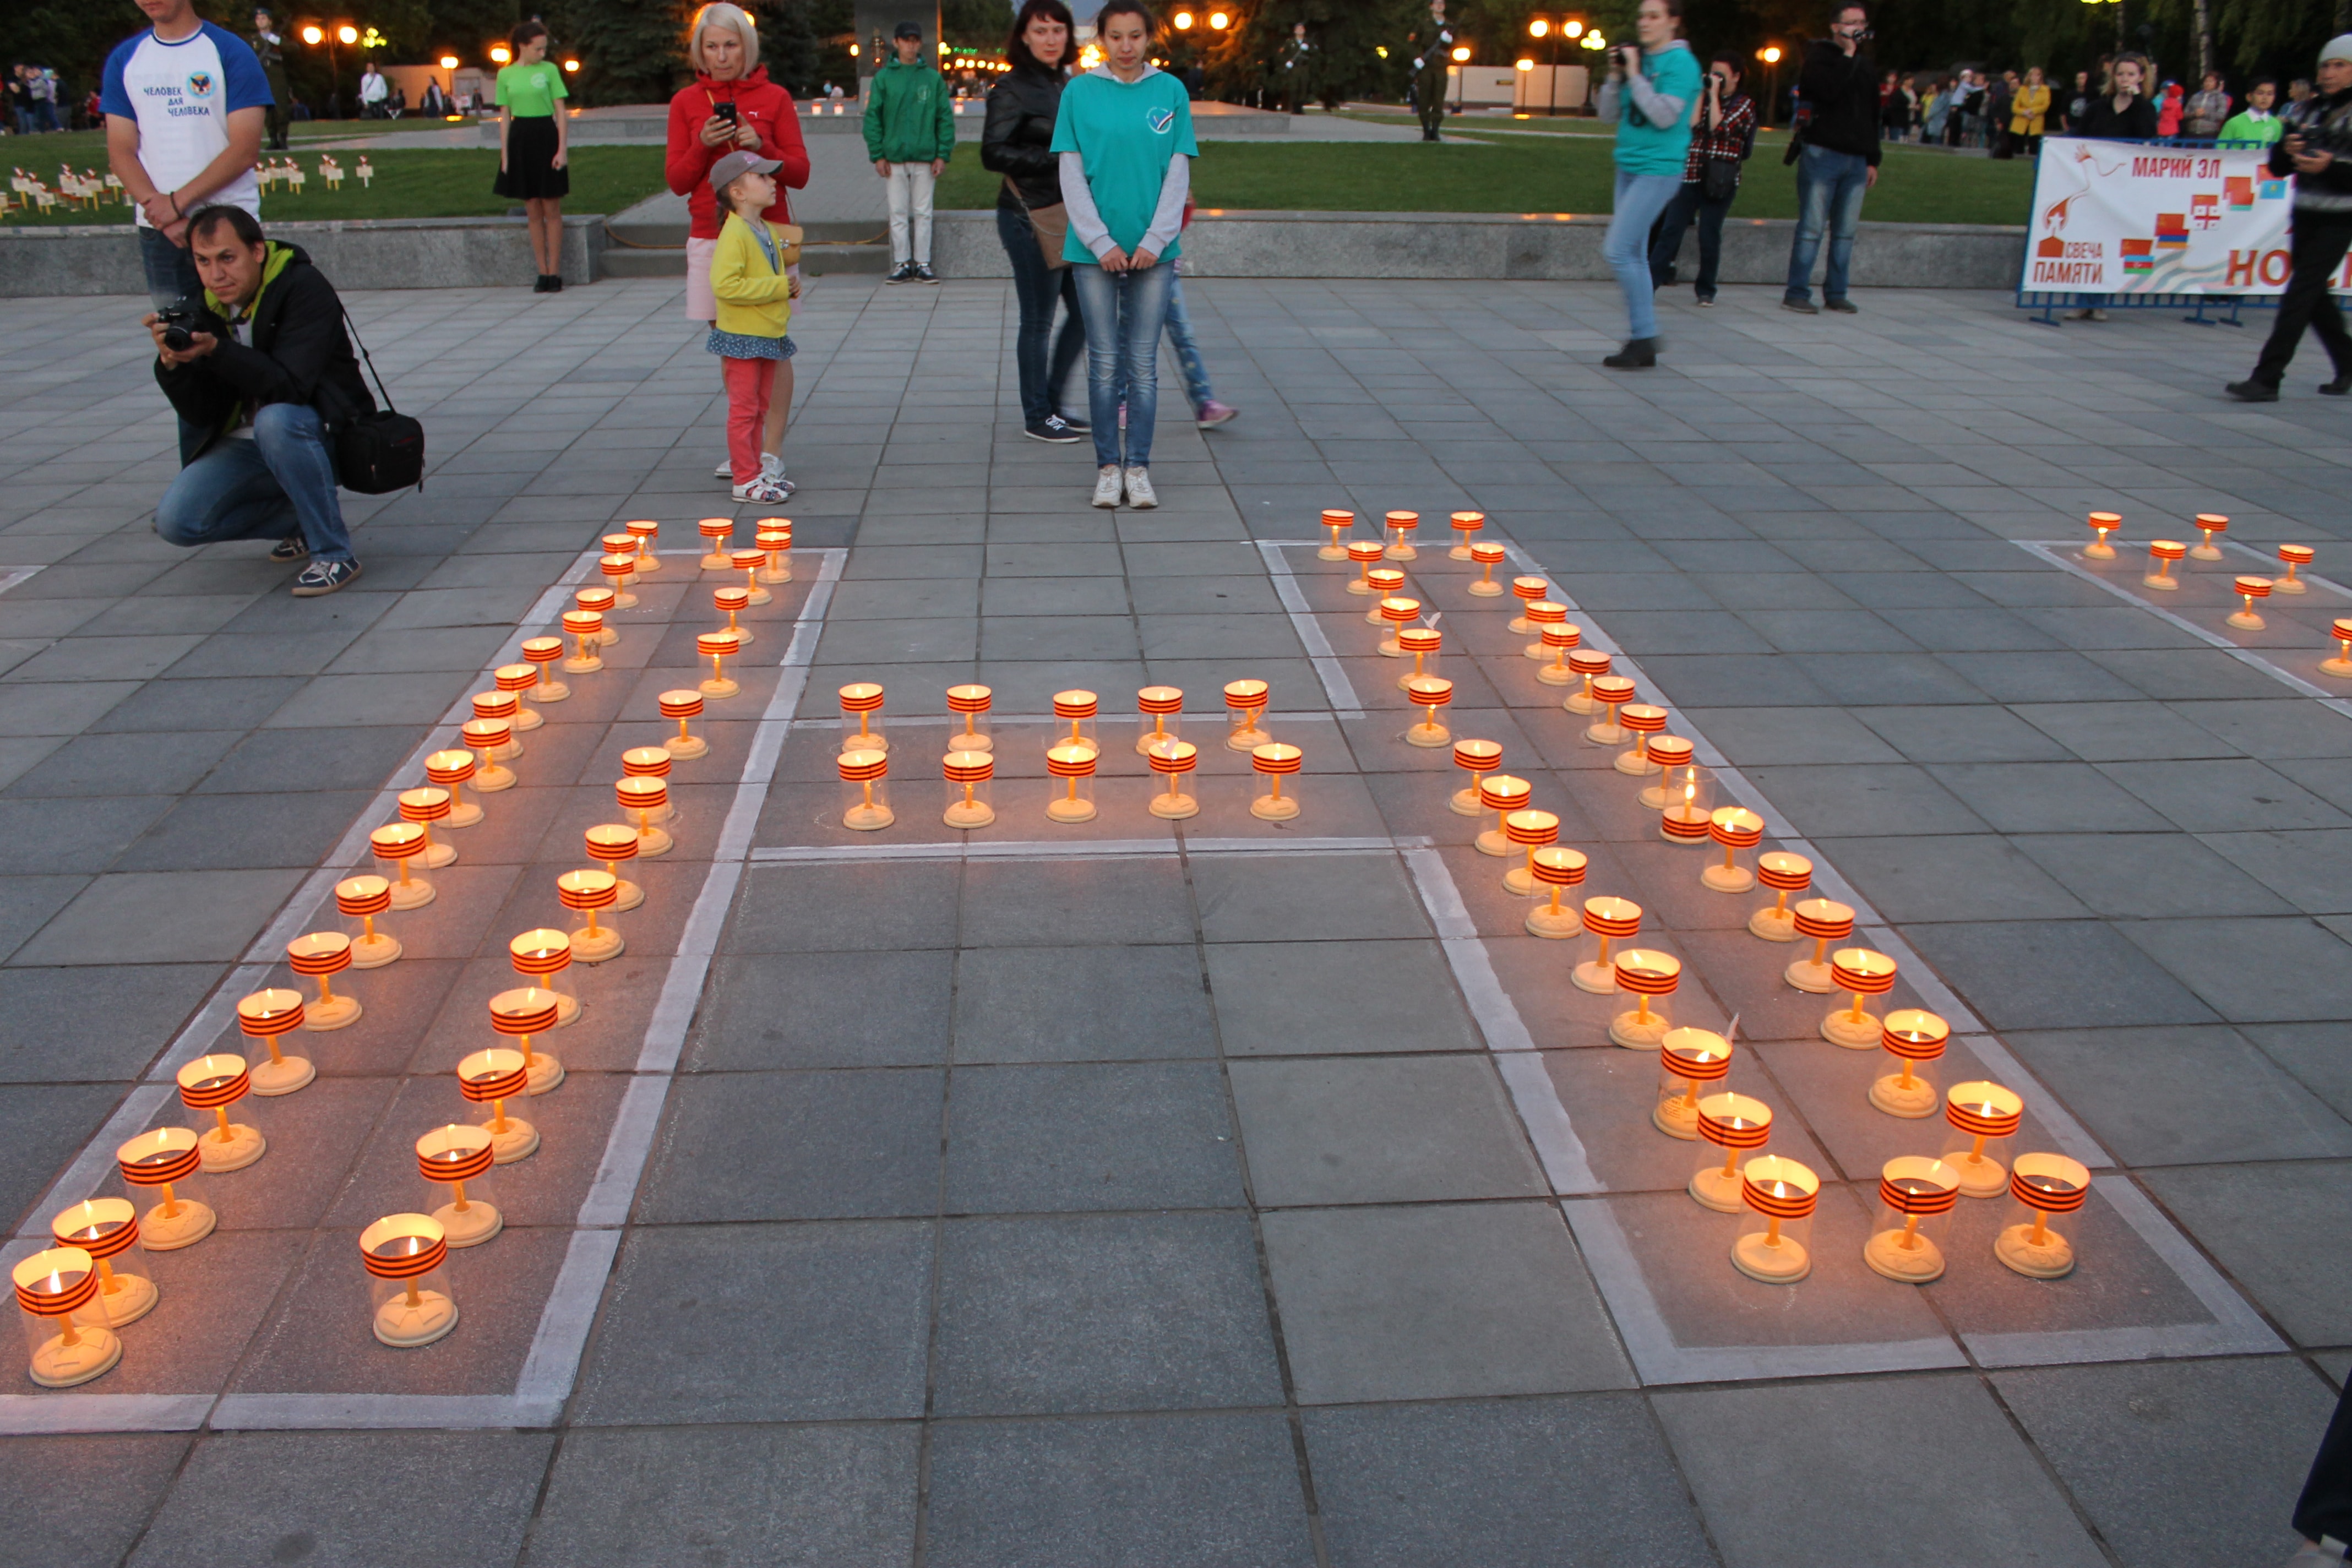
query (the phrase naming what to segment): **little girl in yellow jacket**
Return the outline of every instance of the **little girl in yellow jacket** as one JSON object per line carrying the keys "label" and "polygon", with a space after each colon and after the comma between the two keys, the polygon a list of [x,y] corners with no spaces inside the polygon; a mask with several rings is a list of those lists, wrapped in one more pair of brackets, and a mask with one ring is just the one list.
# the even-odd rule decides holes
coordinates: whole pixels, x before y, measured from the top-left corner
{"label": "little girl in yellow jacket", "polygon": [[789,407],[793,387],[790,360],[797,350],[786,332],[800,282],[788,272],[784,237],[759,216],[776,200],[773,175],[782,163],[739,151],[717,161],[709,176],[721,207],[728,212],[711,261],[710,282],[717,315],[705,346],[722,358],[723,380],[729,396],[728,439],[734,500],[774,505],[786,500],[796,488],[784,476],[781,453],[761,453],[759,445],[771,404],[779,395]]}

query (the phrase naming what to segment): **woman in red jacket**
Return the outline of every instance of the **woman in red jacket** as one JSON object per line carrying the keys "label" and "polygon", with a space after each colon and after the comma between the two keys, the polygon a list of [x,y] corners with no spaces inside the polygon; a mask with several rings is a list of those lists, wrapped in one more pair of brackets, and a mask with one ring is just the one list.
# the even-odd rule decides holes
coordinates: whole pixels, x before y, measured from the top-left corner
{"label": "woman in red jacket", "polygon": [[[697,79],[674,96],[668,115],[666,178],[671,192],[688,197],[691,222],[687,248],[686,313],[689,320],[712,325],[717,314],[709,282],[710,266],[723,218],[707,178],[717,160],[740,148],[779,162],[777,200],[762,216],[769,223],[792,223],[786,188],[804,188],[811,166],[793,100],[758,64],[758,37],[754,23],[740,6],[722,0],[702,5],[694,16],[687,52]],[[791,363],[781,363],[761,444],[765,475],[789,491],[779,453],[792,398]],[[722,458],[715,471],[718,478],[731,479],[730,465]]]}

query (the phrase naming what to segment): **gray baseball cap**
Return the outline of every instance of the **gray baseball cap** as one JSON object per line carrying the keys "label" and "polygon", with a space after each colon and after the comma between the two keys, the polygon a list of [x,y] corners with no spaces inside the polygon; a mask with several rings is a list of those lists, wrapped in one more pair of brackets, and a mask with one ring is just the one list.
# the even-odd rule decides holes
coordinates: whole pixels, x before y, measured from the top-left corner
{"label": "gray baseball cap", "polygon": [[710,170],[709,182],[714,192],[720,192],[746,173],[752,172],[772,174],[782,168],[781,161],[761,158],[749,152],[740,150],[729,153],[717,161]]}

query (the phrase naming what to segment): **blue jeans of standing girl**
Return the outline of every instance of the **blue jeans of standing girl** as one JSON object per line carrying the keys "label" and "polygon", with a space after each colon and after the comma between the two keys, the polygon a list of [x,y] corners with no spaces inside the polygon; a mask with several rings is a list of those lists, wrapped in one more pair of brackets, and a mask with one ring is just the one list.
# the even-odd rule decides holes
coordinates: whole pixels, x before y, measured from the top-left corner
{"label": "blue jeans of standing girl", "polygon": [[[1074,263],[1088,355],[1089,417],[1097,466],[1148,467],[1157,405],[1157,352],[1176,274],[1174,265],[1163,259],[1149,268],[1110,272],[1095,263]],[[1128,409],[1128,427],[1121,433],[1118,410],[1123,395]]]}

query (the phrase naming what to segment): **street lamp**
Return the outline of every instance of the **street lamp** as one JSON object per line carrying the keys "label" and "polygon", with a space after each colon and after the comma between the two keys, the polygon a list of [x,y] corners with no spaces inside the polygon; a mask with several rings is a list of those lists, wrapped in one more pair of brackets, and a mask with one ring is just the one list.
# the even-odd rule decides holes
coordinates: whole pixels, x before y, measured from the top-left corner
{"label": "street lamp", "polygon": [[491,45],[488,51],[488,57],[494,63],[502,67],[511,62],[513,57],[510,47],[506,44],[501,42]]}
{"label": "street lamp", "polygon": [[1212,30],[1223,31],[1229,27],[1231,19],[1226,12],[1220,10],[1210,13],[1209,25]]}
{"label": "street lamp", "polygon": [[1777,98],[1777,68],[1784,55],[1783,50],[1778,45],[1769,45],[1757,50],[1756,58],[1767,67],[1768,83],[1763,112],[1763,123],[1769,127],[1772,122],[1773,105]]}
{"label": "street lamp", "polygon": [[315,47],[322,42],[324,36],[321,28],[315,25],[308,25],[301,28],[299,35],[305,44]]}
{"label": "street lamp", "polygon": [[1172,24],[1177,31],[1188,31],[1193,26],[1195,19],[1193,13],[1188,10],[1179,10],[1173,16]]}
{"label": "street lamp", "polygon": [[345,46],[351,46],[359,42],[360,35],[358,28],[350,24],[342,24],[336,28],[337,39]]}
{"label": "street lamp", "polygon": [[1454,112],[1458,114],[1465,111],[1466,105],[1466,75],[1464,68],[1471,57],[1471,48],[1465,44],[1454,47],[1451,52],[1451,57],[1456,67],[1455,74],[1457,91],[1457,96]]}

